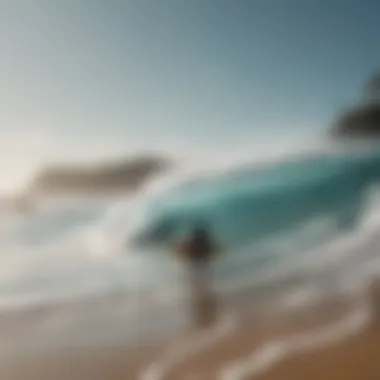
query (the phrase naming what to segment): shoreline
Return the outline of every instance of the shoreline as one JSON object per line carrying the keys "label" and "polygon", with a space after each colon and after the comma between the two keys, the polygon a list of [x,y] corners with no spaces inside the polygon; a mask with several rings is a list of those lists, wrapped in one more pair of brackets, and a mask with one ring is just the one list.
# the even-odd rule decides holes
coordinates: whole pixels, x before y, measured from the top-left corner
{"label": "shoreline", "polygon": [[[196,331],[189,329],[187,324],[178,326],[153,340],[144,341],[140,339],[144,333],[143,329],[152,322],[149,318],[143,323],[141,315],[137,316],[137,325],[130,325],[125,317],[123,294],[115,294],[109,299],[100,298],[84,304],[23,312],[16,319],[16,314],[0,315],[0,336],[5,344],[4,333],[13,341],[15,332],[23,336],[25,342],[30,338],[39,340],[54,324],[59,329],[64,327],[58,340],[65,336],[67,344],[55,345],[54,338],[44,347],[26,350],[10,356],[3,355],[0,364],[0,376],[2,380],[65,380],[69,378],[75,380],[118,380],[126,378],[140,380],[184,380],[188,379],[211,380],[249,380],[253,379],[276,380],[298,379],[299,373],[307,373],[311,380],[321,378],[313,376],[313,368],[325,360],[331,361],[331,371],[338,365],[344,351],[354,355],[356,343],[364,353],[368,346],[370,358],[375,347],[380,347],[380,281],[374,281],[369,290],[353,299],[333,299],[312,307],[306,305],[304,310],[291,311],[286,315],[274,315],[266,318],[252,306],[252,314],[245,310],[243,314],[229,314],[216,325],[208,330]],[[135,339],[128,342],[121,336],[119,341],[88,342],[81,345],[72,340],[84,327],[88,328],[92,323],[94,330],[103,329],[106,335],[110,334],[109,328],[116,328],[116,337],[123,326],[133,330],[140,326]],[[65,321],[68,312],[74,312],[76,307],[84,311],[81,321]],[[161,322],[166,320],[167,316],[162,314],[160,323],[153,315],[153,328],[161,331]],[[319,347],[309,342],[313,335],[320,340]],[[368,315],[368,304],[373,306],[372,320],[367,320]],[[93,315],[97,310],[102,316]],[[350,331],[353,336],[344,336]],[[303,364],[306,356],[308,365]],[[49,331],[54,335],[54,327]],[[333,377],[338,380],[345,377]],[[331,378],[326,371],[326,378]],[[326,340],[320,339],[323,334]],[[339,361],[335,365],[334,358]],[[259,371],[253,376],[253,371]]]}
{"label": "shoreline", "polygon": [[380,364],[378,361],[378,352],[380,345],[380,281],[377,280],[372,283],[367,294],[367,299],[371,307],[372,317],[367,324],[350,336],[320,347],[315,347],[293,355],[281,361],[274,365],[265,373],[262,376],[246,378],[250,380],[254,378],[260,380],[283,380],[288,379],[301,380],[307,378],[311,380],[318,379],[331,378],[338,380],[352,380],[371,379],[375,380],[380,378]]}

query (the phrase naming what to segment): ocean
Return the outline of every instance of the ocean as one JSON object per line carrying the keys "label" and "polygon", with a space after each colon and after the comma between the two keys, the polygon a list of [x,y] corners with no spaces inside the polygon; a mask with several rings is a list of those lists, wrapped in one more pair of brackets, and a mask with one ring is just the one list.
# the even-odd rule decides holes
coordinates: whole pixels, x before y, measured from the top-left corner
{"label": "ocean", "polygon": [[[337,147],[270,156],[263,160],[224,161],[210,165],[204,160],[181,162],[175,169],[148,183],[145,188],[133,195],[122,197],[66,197],[43,199],[31,214],[3,214],[0,225],[0,310],[7,313],[38,308],[117,294],[123,296],[123,311],[119,317],[125,322],[125,312],[138,317],[141,323],[143,314],[166,309],[167,315],[176,314],[169,324],[180,326],[183,315],[178,307],[185,298],[187,290],[183,283],[183,268],[170,251],[171,242],[182,237],[198,222],[206,223],[222,251],[211,273],[214,288],[226,305],[233,305],[233,296],[249,289],[252,303],[260,304],[260,313],[269,310],[286,311],[334,296],[356,294],[380,269],[380,256],[375,243],[380,235],[380,148],[361,146],[357,149]],[[140,325],[138,339],[142,337],[145,323]],[[115,331],[113,336],[118,337],[121,332]],[[139,240],[150,244],[138,245]]]}

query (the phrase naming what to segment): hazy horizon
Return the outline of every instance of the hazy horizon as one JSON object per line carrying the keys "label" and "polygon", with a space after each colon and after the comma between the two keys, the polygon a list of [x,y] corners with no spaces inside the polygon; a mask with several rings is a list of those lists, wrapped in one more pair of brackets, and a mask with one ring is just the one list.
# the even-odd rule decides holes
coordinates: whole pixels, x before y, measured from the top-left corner
{"label": "hazy horizon", "polygon": [[47,0],[14,1],[0,0],[0,45],[3,57],[0,63],[0,97],[3,107],[0,117],[0,168],[8,174],[0,180],[0,189],[12,188],[42,163],[62,159],[86,159],[131,153],[140,150],[179,151],[238,151],[240,146],[259,145],[264,141],[322,135],[337,114],[357,101],[364,82],[380,62],[380,52],[376,35],[380,4],[373,0],[323,0],[316,2],[297,0],[269,0],[243,1],[211,0],[107,1],[79,0],[74,2]]}

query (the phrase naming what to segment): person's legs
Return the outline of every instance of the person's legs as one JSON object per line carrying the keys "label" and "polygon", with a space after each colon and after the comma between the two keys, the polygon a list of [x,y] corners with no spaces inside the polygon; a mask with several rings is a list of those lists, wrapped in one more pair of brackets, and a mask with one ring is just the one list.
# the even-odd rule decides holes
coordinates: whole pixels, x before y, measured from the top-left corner
{"label": "person's legs", "polygon": [[192,302],[192,312],[196,326],[202,328],[207,327],[215,321],[216,317],[216,300],[215,296],[211,290],[209,274],[209,263],[204,261],[191,263],[191,283],[190,283]]}

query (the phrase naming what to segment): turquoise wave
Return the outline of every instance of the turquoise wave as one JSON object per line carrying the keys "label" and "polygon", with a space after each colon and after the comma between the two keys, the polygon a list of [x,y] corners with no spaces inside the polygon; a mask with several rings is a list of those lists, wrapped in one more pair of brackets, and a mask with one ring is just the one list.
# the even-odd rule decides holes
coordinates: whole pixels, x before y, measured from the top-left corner
{"label": "turquoise wave", "polygon": [[380,177],[380,151],[372,151],[371,153],[330,155],[311,157],[260,167],[246,166],[219,177],[193,181],[182,185],[154,199],[147,205],[148,217],[144,226],[135,238],[141,244],[160,244],[185,235],[198,222],[206,223],[218,241],[226,247],[233,248],[241,247],[298,227],[307,221],[318,216],[325,215],[335,219],[339,229],[347,229],[355,227],[363,211],[366,192],[370,185],[377,182]]}

